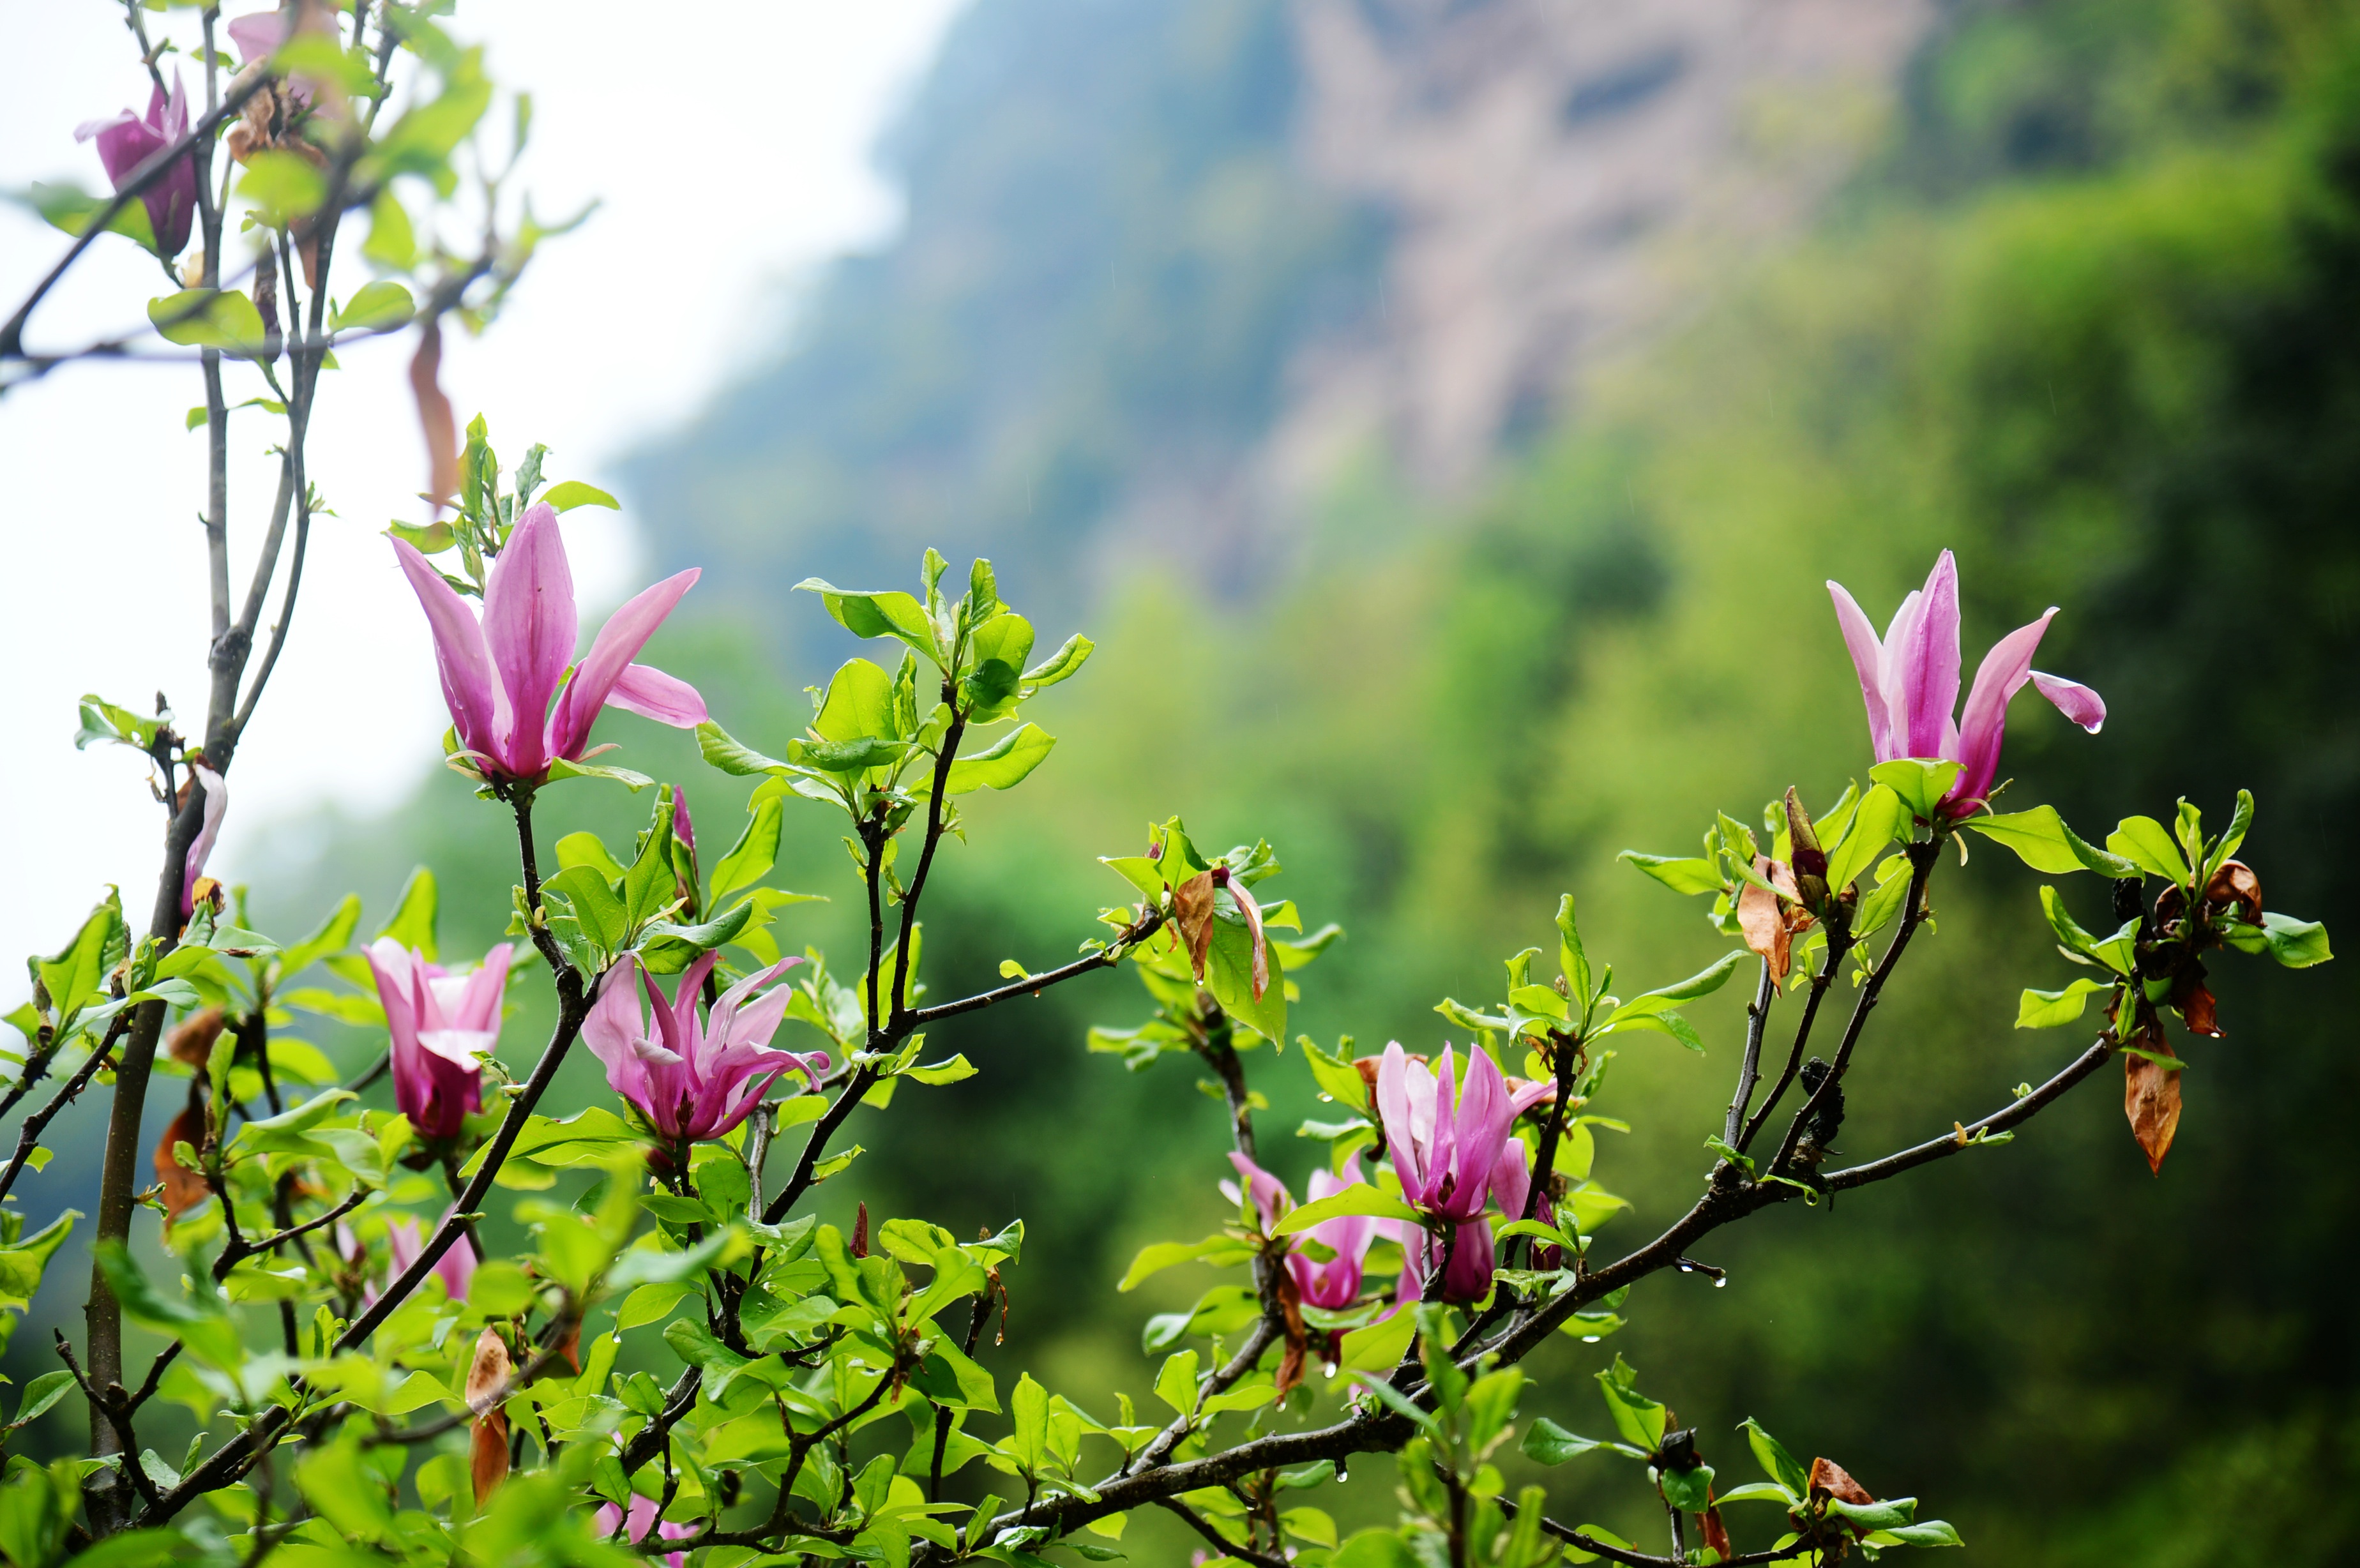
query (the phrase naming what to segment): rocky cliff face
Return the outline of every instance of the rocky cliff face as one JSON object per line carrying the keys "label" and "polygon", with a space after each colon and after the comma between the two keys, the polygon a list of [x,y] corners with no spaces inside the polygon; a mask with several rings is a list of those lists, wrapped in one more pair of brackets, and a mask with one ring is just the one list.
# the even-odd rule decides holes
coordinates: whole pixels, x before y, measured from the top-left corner
{"label": "rocky cliff face", "polygon": [[1453,490],[1480,474],[1501,447],[1561,410],[1589,371],[1679,316],[1746,257],[1791,233],[1853,167],[1885,121],[1904,61],[1935,19],[1929,0],[1296,0],[1295,14],[1304,85],[1295,130],[1303,163],[1322,184],[1380,206],[1393,221],[1378,311],[1349,336],[1306,349],[1271,452],[1290,475],[1314,482],[1339,445],[1380,440],[1415,479]]}
{"label": "rocky cliff face", "polygon": [[1107,583],[1167,561],[1224,597],[1247,594],[1300,550],[1307,506],[1348,459],[1376,450],[1398,474],[1444,497],[1469,490],[1503,450],[1559,415],[1593,371],[1662,327],[1806,218],[1870,145],[1938,0],[978,0],[956,27],[887,157],[908,193],[908,223],[890,246],[842,263],[806,300],[788,351],[633,466],[658,550],[672,558],[724,550],[744,568],[715,592],[762,605],[803,576],[897,581],[924,545],[1025,561],[1029,606],[1077,615]]}

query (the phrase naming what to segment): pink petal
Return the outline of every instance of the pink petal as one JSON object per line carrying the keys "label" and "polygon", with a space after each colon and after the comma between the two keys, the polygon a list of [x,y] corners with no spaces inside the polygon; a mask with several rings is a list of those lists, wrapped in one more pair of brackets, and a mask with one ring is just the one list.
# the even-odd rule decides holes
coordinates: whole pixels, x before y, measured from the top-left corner
{"label": "pink petal", "polygon": [[642,1036],[644,1024],[630,973],[619,964],[605,980],[597,1001],[582,1025],[582,1037],[594,1055],[605,1065],[610,1088],[644,1112],[650,1111],[651,1088],[648,1067],[636,1048]]}
{"label": "pink petal", "polygon": [[1900,658],[1903,698],[1900,714],[1893,714],[1896,744],[1907,747],[1900,755],[1924,758],[1941,757],[1945,724],[1956,706],[1961,658],[1959,640],[1960,618],[1955,562],[1950,550],[1942,550],[1927,582],[1919,608],[1901,648],[1887,648],[1887,658]]}
{"label": "pink petal", "polygon": [[463,1231],[436,1262],[433,1271],[444,1283],[448,1299],[464,1301],[479,1260],[466,1234]]}
{"label": "pink petal", "polygon": [[1408,1202],[1417,1203],[1426,1190],[1413,1133],[1407,1079],[1410,1063],[1398,1042],[1389,1042],[1379,1067],[1375,1087],[1375,1097],[1388,1151]]}
{"label": "pink petal", "polygon": [[551,720],[550,743],[552,756],[577,757],[587,742],[592,726],[625,670],[701,573],[691,568],[643,591],[621,606],[603,627],[575,672]]}
{"label": "pink petal", "polygon": [[1524,1219],[1526,1206],[1531,1195],[1531,1173],[1528,1163],[1529,1154],[1522,1139],[1510,1138],[1502,1145],[1490,1174],[1490,1188],[1502,1215],[1512,1221]]}
{"label": "pink petal", "polygon": [[1228,1156],[1239,1176],[1247,1182],[1248,1192],[1267,1232],[1294,1206],[1292,1198],[1281,1181],[1241,1153],[1233,1151]]}
{"label": "pink petal", "polygon": [[2053,606],[2038,620],[2010,633],[1993,646],[1982,661],[1965,705],[1958,740],[1958,757],[1963,768],[1948,799],[1967,805],[1984,799],[1995,778],[2003,741],[2006,704],[2029,677],[2031,659],[2056,610]]}
{"label": "pink petal", "polygon": [[191,769],[203,790],[200,831],[191,845],[185,861],[181,909],[184,917],[194,913],[193,890],[217,839],[228,802],[225,782],[220,773],[202,764],[196,764]]}
{"label": "pink petal", "polygon": [[692,728],[708,721],[709,714],[701,695],[688,683],[651,667],[634,663],[627,666],[607,692],[606,703],[676,728]]}
{"label": "pink petal", "polygon": [[488,1032],[496,1036],[500,1027],[502,996],[515,948],[513,943],[500,943],[488,952],[480,965],[465,978],[464,986],[448,1018],[451,1028]]}
{"label": "pink petal", "polygon": [[519,777],[538,777],[549,759],[542,748],[550,706],[573,657],[578,631],[574,586],[556,514],[544,503],[528,509],[496,561],[486,583],[483,636],[512,713],[511,765]]}
{"label": "pink petal", "polygon": [[463,746],[505,767],[505,748],[497,749],[506,697],[493,679],[490,658],[474,612],[421,552],[401,539],[391,539],[399,562],[427,615],[435,643],[438,670],[446,703]]}
{"label": "pink petal", "polygon": [[284,15],[276,11],[268,11],[233,19],[226,24],[226,31],[239,51],[242,63],[247,64],[268,58],[276,52],[286,36]]}
{"label": "pink petal", "polygon": [[2093,735],[2101,732],[2106,716],[2106,708],[2103,699],[2092,689],[2068,680],[2033,670],[2031,679],[2037,690],[2073,723]]}
{"label": "pink petal", "polygon": [[417,1039],[421,1049],[442,1061],[470,1073],[479,1072],[483,1057],[490,1053],[497,1042],[497,1031],[444,1029],[421,1030]]}
{"label": "pink petal", "polygon": [[1861,685],[1874,751],[1879,760],[1885,760],[1891,729],[1883,691],[1885,652],[1871,623],[1851,594],[1840,584],[1830,580],[1826,583],[1835,607],[1841,629]]}

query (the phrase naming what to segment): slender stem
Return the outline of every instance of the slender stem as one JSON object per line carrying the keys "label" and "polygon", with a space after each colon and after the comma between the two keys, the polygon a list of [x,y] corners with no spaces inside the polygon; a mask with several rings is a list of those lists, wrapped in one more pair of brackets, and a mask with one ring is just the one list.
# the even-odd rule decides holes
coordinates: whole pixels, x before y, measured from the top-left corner
{"label": "slender stem", "polygon": [[764,1224],[775,1225],[781,1222],[813,1183],[816,1166],[829,1139],[878,1080],[873,1069],[863,1065],[851,1074],[839,1096],[814,1127],[787,1185],[770,1203],[763,1214]]}
{"label": "slender stem", "polygon": [[[935,1413],[928,1495],[929,1502],[940,1502],[944,1465],[953,1421],[952,1411],[938,1405]],[[964,1353],[972,1359],[982,1331],[989,1320],[994,1298],[993,1292],[988,1290],[976,1295],[969,1328],[965,1337]]]}
{"label": "slender stem", "polygon": [[1287,1560],[1267,1554],[1227,1538],[1209,1521],[1188,1506],[1172,1498],[1158,1499],[1158,1505],[1178,1517],[1196,1533],[1218,1550],[1225,1559],[1252,1564],[1256,1568],[1288,1568]]}
{"label": "slender stem", "polygon": [[2115,1052],[2111,1034],[2103,1036],[2070,1064],[2038,1088],[2001,1110],[1947,1134],[1873,1162],[1832,1172],[1824,1182],[1830,1190],[1848,1190],[1882,1181],[1914,1168],[1972,1149],[1978,1134],[2005,1132],[2027,1120],[2094,1073]]}
{"label": "slender stem", "polygon": [[1750,1149],[1756,1136],[1797,1076],[1821,1002],[1853,943],[1847,933],[1841,937],[1830,931],[1825,967],[1812,981],[1784,1070],[1765,1099],[1745,1125],[1742,1136],[1734,1141],[1742,1153]]}
{"label": "slender stem", "polygon": [[1141,920],[1124,931],[1108,947],[1054,970],[1028,975],[1020,980],[952,1002],[910,1011],[906,1021],[913,1028],[924,1028],[946,1018],[980,1009],[1028,994],[1035,995],[1052,985],[1117,964],[1139,943],[1152,937],[1161,929],[1165,919],[1161,911],[1148,911]]}
{"label": "slender stem", "polygon": [[1791,1120],[1775,1157],[1763,1168],[1770,1174],[1781,1174],[1792,1158],[1804,1128],[1838,1091],[1869,1017],[1876,1006],[1884,987],[1905,953],[1915,931],[1926,918],[1926,893],[1941,845],[1938,839],[1908,845],[1907,853],[1912,867],[1901,927],[1865,985],[1846,1029],[1830,1072]]}
{"label": "slender stem", "polygon": [[1741,1134],[1745,1114],[1759,1079],[1760,1054],[1770,1008],[1777,991],[1767,958],[1762,960],[1756,994],[1749,1007],[1749,1024],[1736,1089],[1726,1117],[1723,1139],[1733,1147]]}
{"label": "slender stem", "polygon": [[101,1043],[46,1105],[27,1119],[20,1131],[17,1148],[5,1171],[0,1171],[0,1197],[5,1197],[26,1165],[49,1123],[74,1100],[104,1065],[133,1018],[133,1008],[116,1014]]}
{"label": "slender stem", "polygon": [[902,898],[891,998],[891,1021],[897,1031],[902,1031],[906,1021],[910,952],[917,911],[943,831],[948,778],[967,721],[956,705],[956,695],[945,687],[945,699],[950,704],[951,717],[936,756],[927,809],[927,818],[919,862]]}

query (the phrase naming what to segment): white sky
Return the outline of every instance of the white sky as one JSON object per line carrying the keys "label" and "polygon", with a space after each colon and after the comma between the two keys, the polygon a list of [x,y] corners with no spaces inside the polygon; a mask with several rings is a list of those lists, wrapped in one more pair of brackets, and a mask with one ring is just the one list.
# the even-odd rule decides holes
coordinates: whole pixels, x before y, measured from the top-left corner
{"label": "white sky", "polygon": [[[510,463],[536,439],[552,448],[548,474],[614,485],[609,461],[693,412],[735,364],[773,343],[798,282],[831,256],[890,233],[898,203],[869,167],[868,149],[935,49],[958,0],[797,0],[761,8],[759,27],[670,25],[616,0],[463,0],[453,31],[486,44],[494,80],[534,94],[534,133],[520,180],[545,222],[602,201],[584,228],[544,247],[504,314],[479,343],[446,332],[442,378],[462,422],[480,409]],[[204,691],[203,435],[182,430],[186,409],[203,399],[194,366],[72,365],[0,398],[0,630],[8,674],[0,685],[0,1008],[27,994],[21,954],[58,948],[109,882],[120,884],[136,930],[152,901],[161,813],[148,797],[144,762],[119,746],[73,751],[77,698],[87,690],[144,711],[160,686],[189,724],[201,724]],[[379,534],[390,516],[416,520],[426,463],[404,376],[413,339],[406,335],[341,353],[344,371],[324,376],[310,443],[310,473],[339,517],[316,520],[294,632],[232,776],[234,806],[212,868],[234,878],[243,835],[331,790],[355,809],[391,803],[415,782],[411,765],[377,760],[377,736],[443,728],[425,625]],[[5,0],[13,48],[0,55],[0,189],[65,178],[104,191],[95,153],[71,137],[75,124],[146,103],[148,89],[118,6],[108,0]],[[27,346],[50,348],[121,330],[166,286],[152,259],[118,236],[104,236],[34,318]],[[257,408],[232,417],[233,592],[241,595],[277,472],[262,454],[279,423]],[[568,513],[568,538],[584,598],[606,604],[636,587],[628,495],[622,521],[593,507]],[[27,212],[0,204],[0,315],[10,310],[69,242]],[[363,278],[345,263],[333,290],[346,296]],[[230,0],[233,13],[270,8],[265,0]]]}

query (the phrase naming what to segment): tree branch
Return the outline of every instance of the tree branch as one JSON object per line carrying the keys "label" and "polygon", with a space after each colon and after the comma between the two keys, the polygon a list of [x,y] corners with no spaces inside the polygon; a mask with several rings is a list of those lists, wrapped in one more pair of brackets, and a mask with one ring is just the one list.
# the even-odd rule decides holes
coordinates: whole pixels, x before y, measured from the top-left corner
{"label": "tree branch", "polygon": [[1133,947],[1155,935],[1165,920],[1161,911],[1148,911],[1142,920],[1123,931],[1108,947],[1051,971],[1027,976],[994,989],[952,1002],[909,1012],[907,1021],[913,1029],[925,1028],[944,1019],[981,1009],[1028,994],[1034,994],[1063,982],[1119,964]]}
{"label": "tree branch", "polygon": [[2005,1132],[2028,1120],[2095,1072],[2114,1053],[2114,1042],[2109,1034],[2103,1035],[2070,1064],[2038,1088],[2004,1109],[1945,1135],[1873,1162],[1833,1172],[1824,1180],[1829,1190],[1848,1190],[1882,1181],[1916,1167],[1972,1149],[1978,1134]]}

